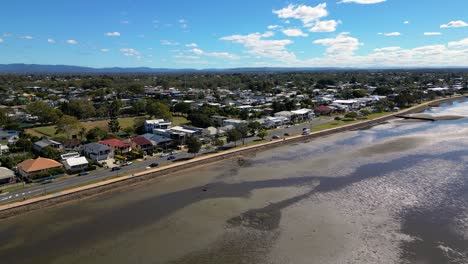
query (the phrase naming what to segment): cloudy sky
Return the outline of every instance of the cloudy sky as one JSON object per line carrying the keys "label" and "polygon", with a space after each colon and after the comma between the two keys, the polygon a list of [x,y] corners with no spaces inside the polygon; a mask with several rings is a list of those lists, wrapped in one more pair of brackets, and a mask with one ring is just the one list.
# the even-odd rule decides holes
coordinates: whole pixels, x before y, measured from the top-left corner
{"label": "cloudy sky", "polygon": [[100,67],[135,67],[140,66],[174,68],[222,68],[272,66],[293,67],[408,67],[431,66],[468,66],[468,0],[323,0],[319,1],[311,0],[238,0],[234,1],[206,0],[60,0],[16,0],[2,2],[0,10],[0,63],[20,63],[61,64]]}

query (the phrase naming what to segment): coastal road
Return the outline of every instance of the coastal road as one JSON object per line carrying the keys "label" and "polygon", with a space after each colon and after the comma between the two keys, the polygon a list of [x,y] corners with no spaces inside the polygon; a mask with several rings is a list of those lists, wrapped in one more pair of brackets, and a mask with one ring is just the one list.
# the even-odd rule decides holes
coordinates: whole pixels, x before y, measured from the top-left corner
{"label": "coastal road", "polygon": [[[5,204],[43,195],[60,191],[104,180],[111,178],[143,171],[152,163],[156,162],[162,165],[193,157],[193,155],[184,151],[180,151],[174,155],[177,159],[169,162],[166,157],[148,157],[147,160],[141,161],[137,161],[128,166],[121,167],[121,170],[113,171],[109,169],[100,168],[96,171],[91,172],[87,175],[83,176],[71,176],[57,179],[50,183],[44,184],[38,184],[33,186],[29,186],[7,193],[0,193],[0,204]],[[270,139],[274,135],[282,136],[286,133],[293,135],[301,134],[303,128],[309,128],[329,122],[334,119],[330,117],[311,121],[311,122],[276,129],[268,131],[267,139]],[[246,144],[259,139],[257,136],[244,139]],[[225,144],[225,147],[233,147],[234,143]],[[201,154],[208,152],[208,150],[203,149],[200,153]]]}
{"label": "coastal road", "polygon": [[72,176],[60,179],[57,179],[50,183],[44,184],[40,184],[24,188],[10,192],[0,194],[0,204],[4,204],[24,200],[29,198],[72,188],[111,178],[143,171],[152,163],[156,162],[161,165],[168,164],[172,162],[177,162],[177,160],[189,158],[193,156],[193,155],[186,152],[180,152],[175,154],[176,160],[168,162],[167,157],[148,157],[148,159],[143,161],[137,161],[128,166],[121,167],[121,170],[111,171],[111,169],[101,168],[96,171],[90,172],[90,174],[83,176]]}

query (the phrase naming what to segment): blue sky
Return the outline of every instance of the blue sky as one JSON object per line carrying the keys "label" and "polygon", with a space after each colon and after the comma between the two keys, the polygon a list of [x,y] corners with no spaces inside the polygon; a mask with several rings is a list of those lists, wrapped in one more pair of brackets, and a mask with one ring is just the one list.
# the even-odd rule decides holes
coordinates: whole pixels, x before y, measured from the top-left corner
{"label": "blue sky", "polygon": [[221,68],[266,66],[349,67],[468,66],[468,0],[426,0],[422,1],[400,0],[349,0],[317,1],[249,0],[226,1],[202,0],[198,1],[180,0],[81,0],[77,1],[51,0],[16,0],[2,2],[0,12],[0,63],[64,64],[97,67],[136,67],[141,66],[171,68]]}

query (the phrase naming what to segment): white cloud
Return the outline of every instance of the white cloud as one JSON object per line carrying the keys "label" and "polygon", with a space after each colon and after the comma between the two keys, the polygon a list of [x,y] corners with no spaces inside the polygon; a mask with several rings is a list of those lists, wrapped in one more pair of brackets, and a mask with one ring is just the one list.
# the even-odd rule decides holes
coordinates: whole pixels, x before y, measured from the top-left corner
{"label": "white cloud", "polygon": [[1,37],[6,37],[4,38],[8,37],[12,37],[14,35],[10,33],[5,33],[1,35],[3,36]]}
{"label": "white cloud", "polygon": [[267,28],[270,30],[274,30],[280,28],[280,26],[278,25],[269,25]]}
{"label": "white cloud", "polygon": [[102,52],[108,52],[111,50],[104,48],[99,50]]}
{"label": "white cloud", "polygon": [[378,35],[388,36],[392,37],[390,36],[399,36],[402,34],[399,32],[390,32],[388,33],[378,33]]}
{"label": "white cloud", "polygon": [[373,4],[385,2],[387,0],[343,0],[337,3],[349,3],[366,4]]}
{"label": "white cloud", "polygon": [[187,55],[180,54],[173,57],[175,57],[175,58],[190,59],[197,59],[201,58],[199,56]]}
{"label": "white cloud", "polygon": [[446,24],[441,25],[440,28],[452,28],[467,27],[468,25],[468,23],[465,22],[461,20],[456,20],[458,21],[452,21]]}
{"label": "white cloud", "polygon": [[260,36],[266,38],[267,38],[271,37],[275,35],[275,33],[271,31],[268,31],[264,33]]}
{"label": "white cloud", "polygon": [[424,32],[424,35],[427,36],[442,35],[442,33],[440,32]]}
{"label": "white cloud", "polygon": [[402,23],[406,24],[410,24],[410,21],[405,21]]}
{"label": "white cloud", "polygon": [[140,52],[132,48],[123,48],[119,50],[123,53],[124,56],[140,56]]}
{"label": "white cloud", "polygon": [[75,45],[78,44],[78,41],[71,39],[70,40],[66,40],[66,43],[71,45]]}
{"label": "white cloud", "polygon": [[294,53],[290,52],[285,47],[293,43],[293,41],[287,39],[279,40],[266,40],[263,38],[269,37],[271,34],[252,33],[247,35],[236,35],[228,36],[220,38],[220,40],[229,41],[240,44],[244,45],[247,49],[247,53],[254,55],[257,58],[269,58],[278,60],[283,61],[293,61],[297,59]]}
{"label": "white cloud", "polygon": [[201,55],[211,57],[221,58],[232,59],[239,59],[239,56],[231,54],[227,52],[206,52],[200,49],[196,48],[188,51],[197,55]]}
{"label": "white cloud", "polygon": [[381,52],[396,51],[401,49],[401,47],[397,46],[393,46],[391,47],[377,48],[373,50],[376,52]]}
{"label": "white cloud", "polygon": [[284,8],[279,10],[273,10],[274,15],[275,13],[280,18],[285,19],[292,18],[300,20],[305,24],[308,24],[319,19],[327,16],[328,12],[326,9],[327,5],[326,3],[322,3],[314,7],[309,6],[305,5],[295,5],[291,4]]}
{"label": "white cloud", "polygon": [[50,38],[48,38],[47,41],[49,43],[56,43],[56,41],[54,39]]}
{"label": "white cloud", "polygon": [[174,42],[166,40],[160,40],[160,42],[162,45],[175,46],[180,45],[180,43],[176,42]]}
{"label": "white cloud", "polygon": [[448,45],[450,47],[468,47],[468,38],[465,38],[465,39],[458,41],[449,42]]}
{"label": "white cloud", "polygon": [[189,43],[191,44],[187,44],[184,46],[189,47],[195,47],[199,46],[195,43]]}
{"label": "white cloud", "polygon": [[309,35],[305,33],[300,29],[284,29],[286,30],[282,30],[282,31],[286,36],[295,37],[306,37]]}
{"label": "white cloud", "polygon": [[107,36],[112,37],[119,37],[121,36],[120,32],[108,32],[104,34]]}
{"label": "white cloud", "polygon": [[0,43],[3,43],[4,41],[4,40],[0,38]]}
{"label": "white cloud", "polygon": [[340,21],[330,20],[326,21],[319,21],[309,30],[312,32],[332,32],[336,31],[336,29],[337,25],[341,23]]}
{"label": "white cloud", "polygon": [[312,43],[322,45],[327,47],[326,54],[330,56],[349,56],[353,55],[355,51],[360,47],[358,46],[364,45],[358,39],[350,36],[348,32],[341,33],[334,38],[328,38],[316,40]]}
{"label": "white cloud", "polygon": [[130,24],[130,21],[125,20],[123,21],[119,22],[122,24]]}
{"label": "white cloud", "polygon": [[26,36],[20,36],[21,40],[22,39],[30,40],[34,38],[33,37],[29,35],[24,35]]}

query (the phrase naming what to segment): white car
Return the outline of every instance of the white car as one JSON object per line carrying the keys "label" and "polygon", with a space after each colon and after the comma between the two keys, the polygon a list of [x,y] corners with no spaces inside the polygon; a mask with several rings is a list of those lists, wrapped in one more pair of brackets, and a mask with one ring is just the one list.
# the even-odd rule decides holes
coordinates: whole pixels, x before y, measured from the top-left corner
{"label": "white car", "polygon": [[165,157],[169,155],[168,153],[162,153],[161,152],[160,157]]}

